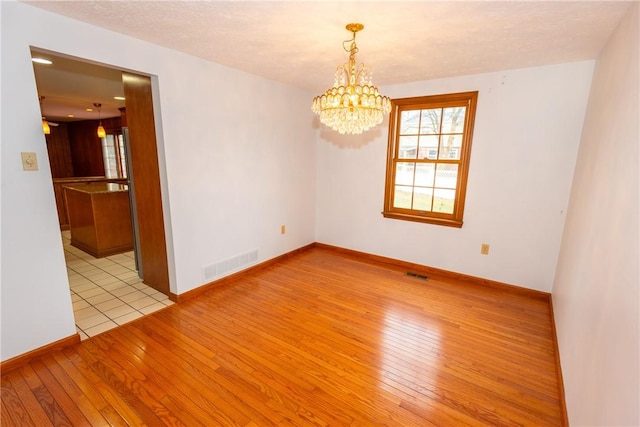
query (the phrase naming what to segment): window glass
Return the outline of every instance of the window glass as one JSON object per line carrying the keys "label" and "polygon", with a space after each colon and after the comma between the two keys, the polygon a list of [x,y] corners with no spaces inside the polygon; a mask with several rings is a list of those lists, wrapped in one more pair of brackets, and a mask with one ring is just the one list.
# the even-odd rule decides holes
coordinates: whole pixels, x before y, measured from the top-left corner
{"label": "window glass", "polygon": [[421,119],[420,134],[439,134],[442,114],[442,109],[438,108],[439,109],[434,109],[422,110],[421,115]]}
{"label": "window glass", "polygon": [[392,109],[390,123],[386,186],[383,215],[388,218],[410,220],[458,227],[462,227],[465,196],[471,149],[471,145],[477,100],[477,92],[462,93],[392,100]]}
{"label": "window glass", "polygon": [[105,137],[101,139],[104,166],[106,178],[118,179],[127,177],[126,163],[124,145],[124,139],[122,134],[118,132],[119,133],[107,133]]}

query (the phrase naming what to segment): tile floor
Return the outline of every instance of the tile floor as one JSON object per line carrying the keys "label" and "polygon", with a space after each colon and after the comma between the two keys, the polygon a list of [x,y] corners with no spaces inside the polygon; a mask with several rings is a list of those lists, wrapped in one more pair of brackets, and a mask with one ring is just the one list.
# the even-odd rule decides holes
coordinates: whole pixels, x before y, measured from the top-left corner
{"label": "tile floor", "polygon": [[98,259],[70,245],[70,231],[62,231],[62,237],[75,319],[76,327],[83,340],[173,304],[167,296],[144,284],[137,274],[133,252],[124,253]]}

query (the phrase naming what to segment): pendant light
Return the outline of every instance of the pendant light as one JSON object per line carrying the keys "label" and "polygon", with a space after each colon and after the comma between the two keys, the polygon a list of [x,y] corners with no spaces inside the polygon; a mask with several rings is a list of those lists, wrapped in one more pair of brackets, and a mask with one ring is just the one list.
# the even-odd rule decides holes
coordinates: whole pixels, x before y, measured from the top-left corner
{"label": "pendant light", "polygon": [[99,125],[97,129],[97,136],[100,138],[105,138],[106,136],[106,132],[101,122],[101,103],[96,103],[92,104],[98,109],[99,117]]}
{"label": "pendant light", "polygon": [[[44,115],[42,117],[42,123],[43,133],[48,136],[51,132],[49,124]],[[41,115],[42,113],[42,109],[43,105],[42,105],[45,98],[44,96],[40,96],[39,99],[40,103]]]}
{"label": "pendant light", "polygon": [[43,132],[45,135],[49,135],[51,132],[50,127],[45,117],[42,117],[42,124]]}

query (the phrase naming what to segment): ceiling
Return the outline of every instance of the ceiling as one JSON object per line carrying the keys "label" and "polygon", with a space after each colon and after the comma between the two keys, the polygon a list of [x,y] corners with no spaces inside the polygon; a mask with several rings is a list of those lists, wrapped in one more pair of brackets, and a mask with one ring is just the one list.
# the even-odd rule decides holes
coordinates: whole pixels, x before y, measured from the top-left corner
{"label": "ceiling", "polygon": [[[123,96],[123,87],[121,74],[119,70],[63,57],[32,49],[32,57],[50,59],[54,64],[48,65],[34,63],[34,72],[39,96],[44,97],[41,103],[43,115],[50,121],[72,121],[113,117],[121,116],[118,108],[126,106],[123,100],[115,100],[114,96]],[[102,106],[99,112],[93,104],[99,102]],[[86,111],[89,107],[94,111]],[[73,114],[73,118],[67,117]]]}
{"label": "ceiling", "polygon": [[[25,1],[33,6],[267,78],[319,93],[332,86],[336,66],[347,61],[348,54],[343,49],[343,41],[351,38],[344,26],[350,22],[362,22],[366,28],[356,36],[359,49],[357,60],[372,67],[374,84],[381,86],[431,79],[584,60],[594,59],[632,3],[613,1],[372,1],[237,1]],[[79,90],[78,84],[64,84],[70,79],[90,84],[92,79],[106,79],[103,88],[109,86],[109,72],[90,65],[63,61],[44,71],[36,69],[39,93],[47,97],[43,105],[45,112],[64,102],[70,105],[102,100],[111,109],[113,94],[72,93]],[[118,84],[120,77],[116,71],[113,83]]]}

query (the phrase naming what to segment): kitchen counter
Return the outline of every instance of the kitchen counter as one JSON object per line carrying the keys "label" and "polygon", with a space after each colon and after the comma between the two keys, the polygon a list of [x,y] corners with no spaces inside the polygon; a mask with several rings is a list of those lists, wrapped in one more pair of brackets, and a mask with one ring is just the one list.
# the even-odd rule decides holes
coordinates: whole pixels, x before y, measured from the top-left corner
{"label": "kitchen counter", "polygon": [[126,179],[114,179],[103,177],[77,177],[55,178],[53,180],[54,194],[55,196],[60,228],[62,230],[69,230],[69,223],[64,194],[64,186],[71,186],[79,184],[100,183],[115,183],[126,184]]}
{"label": "kitchen counter", "polygon": [[133,250],[133,235],[128,188],[127,184],[102,183],[72,184],[63,186],[72,245],[98,258]]}

